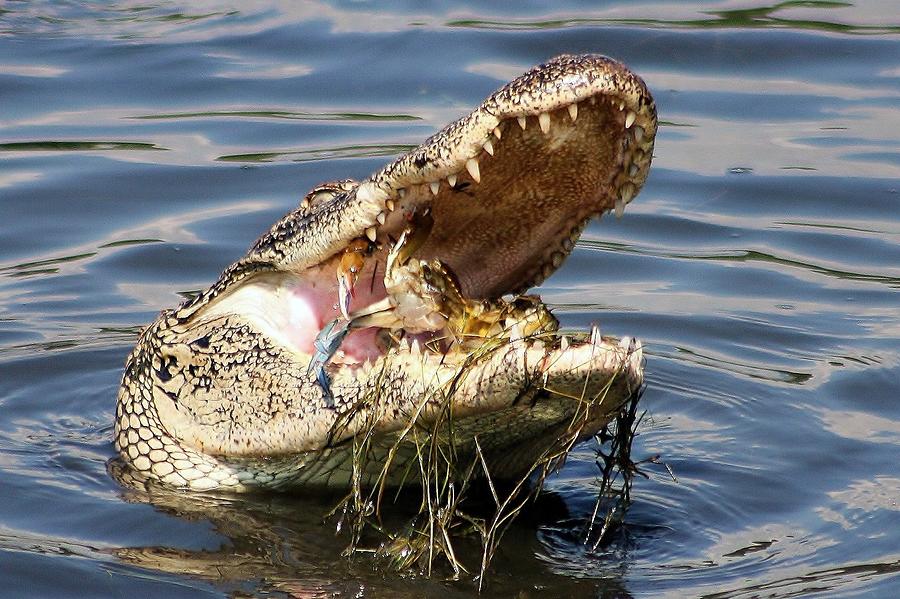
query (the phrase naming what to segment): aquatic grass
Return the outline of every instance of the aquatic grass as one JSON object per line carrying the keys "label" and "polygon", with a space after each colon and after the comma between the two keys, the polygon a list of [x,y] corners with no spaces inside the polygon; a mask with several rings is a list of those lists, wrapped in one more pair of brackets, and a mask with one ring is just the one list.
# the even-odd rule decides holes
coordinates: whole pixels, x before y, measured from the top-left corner
{"label": "aquatic grass", "polygon": [[[380,372],[366,394],[336,422],[331,436],[339,439],[355,417],[362,413],[366,419],[352,439],[352,472],[349,491],[326,516],[336,520],[336,531],[350,536],[345,555],[372,554],[378,566],[402,573],[433,577],[437,571],[454,580],[472,574],[480,593],[486,585],[490,565],[508,528],[540,493],[549,475],[561,467],[576,444],[585,437],[585,429],[607,397],[620,372],[610,376],[598,393],[587,395],[587,380],[580,396],[568,395],[576,409],[560,424],[558,433],[513,480],[499,480],[477,434],[468,448],[458,447],[452,398],[474,366],[508,345],[508,329],[499,335],[485,337],[480,345],[469,351],[455,376],[421,399],[410,412],[404,426],[390,438],[386,452],[378,450],[384,436],[376,434],[378,410],[373,408],[386,391],[386,371]],[[585,542],[594,551],[624,517],[630,502],[630,489],[634,474],[643,474],[631,459],[631,444],[641,419],[635,415],[642,389],[637,389],[618,410],[613,420],[595,436],[598,444],[598,496],[589,522],[585,525]],[[542,394],[555,393],[545,382],[534,380],[521,400],[537,402]],[[480,547],[477,564],[465,559],[457,546],[476,542]],[[528,341],[558,342],[557,333],[540,333],[527,337]],[[411,497],[416,505],[408,515],[386,505],[396,506]],[[397,458],[410,452],[413,458],[403,465]]]}

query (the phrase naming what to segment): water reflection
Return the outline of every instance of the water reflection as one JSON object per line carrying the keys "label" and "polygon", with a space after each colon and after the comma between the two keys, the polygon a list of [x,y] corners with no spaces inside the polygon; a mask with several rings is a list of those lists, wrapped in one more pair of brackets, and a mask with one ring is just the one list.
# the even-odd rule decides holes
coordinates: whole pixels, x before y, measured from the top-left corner
{"label": "water reflection", "polygon": [[660,453],[679,478],[676,484],[662,472],[638,482],[623,534],[597,554],[585,552],[579,533],[593,500],[593,455],[582,446],[550,484],[551,492],[505,539],[488,591],[497,595],[791,597],[805,594],[891,596],[898,583],[898,428],[900,241],[898,222],[900,91],[896,2],[651,1],[592,4],[528,0],[507,6],[480,3],[352,2],[121,0],[106,2],[0,2],[0,184],[4,219],[0,239],[0,593],[9,597],[327,595],[471,596],[471,585],[374,572],[370,556],[340,557],[345,543],[317,516],[330,506],[324,498],[252,496],[230,499],[128,492],[130,504],[106,473],[115,396],[123,361],[139,331],[159,310],[204,287],[316,182],[365,175],[469,109],[501,82],[558,52],[602,52],[623,59],[642,73],[656,95],[662,123],[649,185],[622,219],[591,223],[573,255],[541,290],[568,329],[599,323],[606,333],[641,336],[649,356],[639,456]]}
{"label": "water reflection", "polygon": [[[452,585],[442,584],[441,579],[451,580],[453,572],[449,567],[439,566],[432,580],[415,576],[398,578],[369,552],[364,550],[348,558],[344,553],[347,537],[335,531],[335,521],[323,517],[341,498],[337,496],[312,492],[299,496],[259,494],[228,496],[178,492],[156,486],[137,487],[120,462],[114,460],[109,463],[109,471],[124,487],[123,498],[130,503],[150,504],[159,511],[186,521],[209,521],[222,542],[200,548],[181,548],[163,545],[114,548],[111,553],[128,564],[153,571],[197,577],[225,589],[241,586],[252,593],[286,593],[291,596],[316,597],[364,592],[372,586],[400,597],[445,596],[470,596],[474,583],[473,574],[465,574]],[[536,540],[533,530],[527,523],[536,515],[544,522],[555,519],[563,522],[567,516],[563,502],[552,494],[547,494],[520,518],[526,525],[515,525],[506,534],[508,540],[497,558],[500,564],[525,560],[536,566],[512,579],[502,576],[489,579],[487,593],[492,595],[528,597],[541,588],[553,588],[555,593],[589,593],[596,596],[629,597],[619,571],[593,572],[594,580],[579,580],[559,575],[532,558]],[[475,572],[481,555],[477,540],[459,539],[456,554]],[[386,523],[392,527],[416,511],[403,496],[393,501]],[[363,542],[374,550],[379,538],[373,537]]]}

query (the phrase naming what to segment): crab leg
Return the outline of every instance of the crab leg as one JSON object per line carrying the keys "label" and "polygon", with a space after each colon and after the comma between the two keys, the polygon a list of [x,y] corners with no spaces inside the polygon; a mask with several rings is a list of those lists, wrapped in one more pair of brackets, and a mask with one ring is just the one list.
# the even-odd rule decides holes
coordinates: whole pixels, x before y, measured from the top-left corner
{"label": "crab leg", "polygon": [[365,264],[365,260],[372,249],[372,243],[367,239],[360,238],[352,241],[344,251],[337,270],[338,290],[338,306],[345,319],[350,320],[349,310],[350,304],[354,295],[353,290],[360,274]]}

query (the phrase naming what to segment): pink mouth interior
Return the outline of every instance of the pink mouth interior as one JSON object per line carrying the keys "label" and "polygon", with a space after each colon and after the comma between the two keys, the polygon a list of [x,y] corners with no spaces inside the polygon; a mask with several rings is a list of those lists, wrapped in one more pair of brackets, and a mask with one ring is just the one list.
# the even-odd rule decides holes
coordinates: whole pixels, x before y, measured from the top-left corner
{"label": "pink mouth interior", "polygon": [[[299,351],[311,354],[315,352],[314,342],[320,330],[329,322],[342,316],[338,306],[338,291],[337,270],[340,259],[340,255],[308,270],[302,274],[300,281],[291,288],[290,313],[288,320],[290,324],[289,338]],[[383,299],[387,296],[383,281],[384,269],[384,252],[379,252],[368,258],[353,289],[349,312],[357,311]],[[332,362],[342,364],[353,364],[375,359],[384,353],[376,341],[377,328],[371,327],[353,331],[344,339],[337,354],[332,358]]]}

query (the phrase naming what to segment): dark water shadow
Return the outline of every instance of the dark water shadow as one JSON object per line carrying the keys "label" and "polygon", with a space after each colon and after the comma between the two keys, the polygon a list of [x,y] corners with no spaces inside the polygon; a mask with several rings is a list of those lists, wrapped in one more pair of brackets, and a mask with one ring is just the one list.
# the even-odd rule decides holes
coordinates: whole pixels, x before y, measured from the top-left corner
{"label": "dark water shadow", "polygon": [[[397,572],[374,556],[382,537],[373,535],[363,538],[362,549],[350,554],[346,552],[349,536],[341,532],[336,519],[325,516],[343,497],[321,490],[301,494],[261,493],[230,495],[176,491],[159,485],[137,483],[118,459],[108,462],[108,472],[122,485],[121,496],[127,503],[152,505],[159,512],[189,522],[209,522],[222,542],[216,547],[190,548],[156,545],[113,548],[107,552],[126,565],[169,575],[188,575],[231,593],[240,588],[241,596],[266,596],[283,593],[293,597],[358,595],[365,592],[394,597],[438,597],[475,596],[477,568],[481,550],[478,539],[458,539],[459,555],[471,571],[455,580],[450,565],[440,564],[430,577],[412,572]],[[544,491],[507,531],[491,568],[483,596],[535,596],[550,588],[567,596],[632,597],[626,589],[623,572],[605,570],[593,577],[573,578],[570,572],[556,572],[556,560],[546,558],[548,551],[538,531],[545,526],[572,531],[585,525],[573,520],[561,495]],[[395,528],[417,512],[415,493],[394,497],[384,519],[385,529]],[[470,508],[476,513],[489,504],[487,494]],[[603,561],[603,555],[594,554],[595,559]]]}

